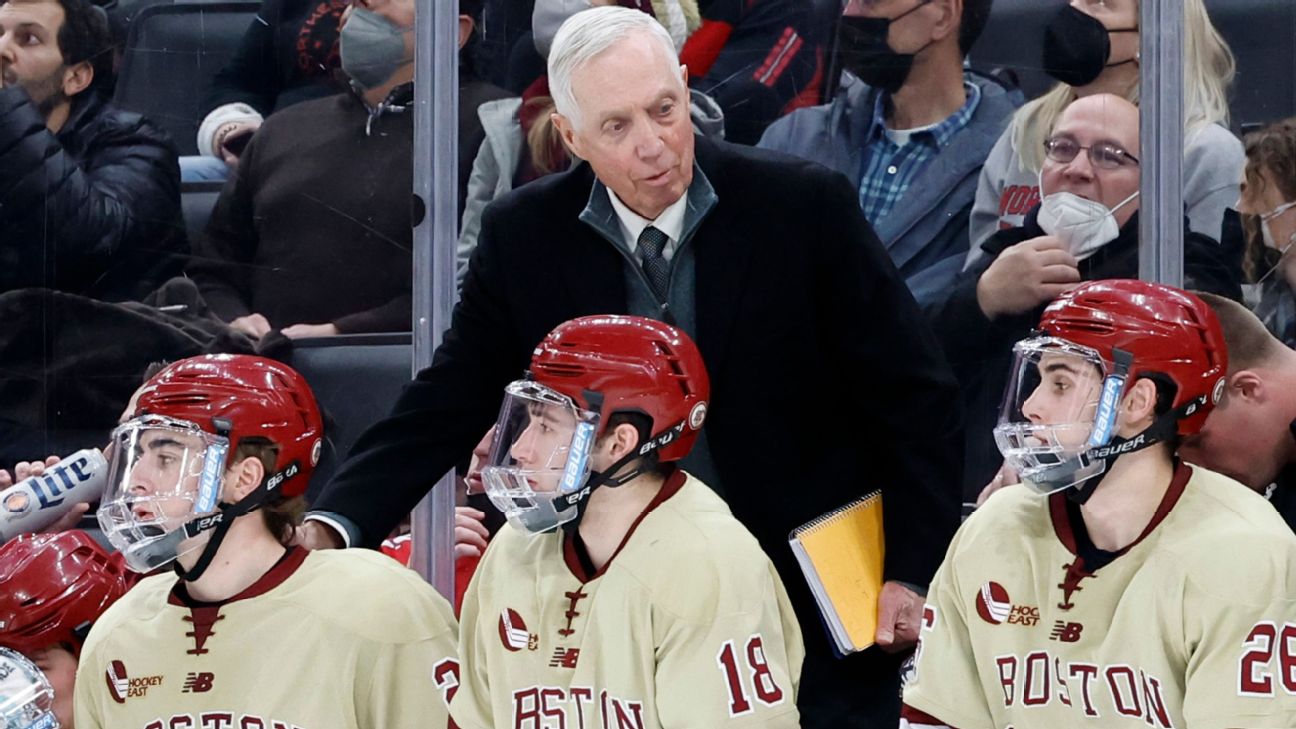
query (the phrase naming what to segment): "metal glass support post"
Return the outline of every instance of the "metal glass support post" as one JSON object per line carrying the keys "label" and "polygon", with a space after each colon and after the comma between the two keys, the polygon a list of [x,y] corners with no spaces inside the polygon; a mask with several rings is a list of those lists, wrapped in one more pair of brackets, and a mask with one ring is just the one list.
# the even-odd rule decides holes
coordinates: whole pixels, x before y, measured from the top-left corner
{"label": "metal glass support post", "polygon": [[1183,56],[1184,0],[1142,0],[1140,24],[1141,68],[1140,91],[1141,200],[1140,211],[1140,279],[1178,286],[1183,286],[1183,246],[1185,213],[1182,190],[1182,162],[1184,154],[1183,89]]}
{"label": "metal glass support post", "polygon": [[[456,297],[455,266],[457,191],[458,41],[458,0],[417,3],[416,31],[415,122],[413,153],[414,268],[413,281],[413,369],[415,373],[429,365],[450,320],[450,313]],[[440,476],[440,480],[416,508],[412,517],[413,567],[448,599],[454,600],[453,550],[455,481],[453,472]]]}

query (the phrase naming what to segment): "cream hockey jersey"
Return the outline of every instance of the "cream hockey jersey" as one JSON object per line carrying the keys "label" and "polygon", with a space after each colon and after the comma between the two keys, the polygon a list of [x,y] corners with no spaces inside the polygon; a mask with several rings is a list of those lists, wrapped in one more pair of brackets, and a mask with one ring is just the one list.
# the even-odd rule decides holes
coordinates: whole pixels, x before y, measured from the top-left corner
{"label": "cream hockey jersey", "polygon": [[606,566],[588,576],[569,538],[562,533],[531,536],[508,525],[495,537],[470,585],[461,609],[462,682],[450,706],[461,729],[623,729],[747,727],[799,728],[796,696],[804,651],[800,630],[777,572],[756,541],[706,485],[678,470],[671,476]]}
{"label": "cream hockey jersey", "polygon": [[307,551],[294,547],[261,580],[228,602],[190,607],[180,599],[174,574],[147,578],[111,607],[95,624],[81,654],[75,693],[76,726],[80,729],[442,729],[448,726],[448,694],[457,683],[457,628],[450,605],[416,573],[375,552],[364,550]]}
{"label": "cream hockey jersey", "polygon": [[1004,488],[968,519],[956,536],[932,585],[925,608],[914,675],[903,694],[912,726],[941,723],[961,729],[1049,727],[1196,729],[1296,727],[1296,538],[1267,501],[1239,484],[1212,472],[1181,465],[1154,518],[1139,540],[1093,571],[1083,555],[1098,555],[1072,515],[1064,493],[1044,498],[1024,488]]}

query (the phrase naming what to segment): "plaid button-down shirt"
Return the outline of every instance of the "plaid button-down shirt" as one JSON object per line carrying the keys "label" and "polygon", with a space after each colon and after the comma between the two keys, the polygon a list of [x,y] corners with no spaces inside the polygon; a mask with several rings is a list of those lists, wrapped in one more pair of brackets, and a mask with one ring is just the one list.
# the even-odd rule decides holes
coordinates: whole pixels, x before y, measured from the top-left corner
{"label": "plaid button-down shirt", "polygon": [[975,84],[965,83],[966,103],[955,113],[938,124],[912,133],[905,144],[899,146],[886,134],[885,117],[887,94],[881,92],[877,96],[872,119],[861,158],[861,175],[859,183],[859,197],[861,209],[868,220],[875,221],[890,213],[901,199],[920,171],[961,130],[969,123],[980,101],[981,91]]}

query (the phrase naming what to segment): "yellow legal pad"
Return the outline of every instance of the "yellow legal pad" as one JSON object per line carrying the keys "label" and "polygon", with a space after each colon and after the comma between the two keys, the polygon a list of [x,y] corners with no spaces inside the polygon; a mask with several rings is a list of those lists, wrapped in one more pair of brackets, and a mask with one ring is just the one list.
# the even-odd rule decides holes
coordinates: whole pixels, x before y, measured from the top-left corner
{"label": "yellow legal pad", "polygon": [[844,654],[861,651],[873,644],[877,625],[878,600],[883,583],[884,541],[881,491],[876,491],[839,509],[824,515],[793,531],[788,539],[839,651]]}

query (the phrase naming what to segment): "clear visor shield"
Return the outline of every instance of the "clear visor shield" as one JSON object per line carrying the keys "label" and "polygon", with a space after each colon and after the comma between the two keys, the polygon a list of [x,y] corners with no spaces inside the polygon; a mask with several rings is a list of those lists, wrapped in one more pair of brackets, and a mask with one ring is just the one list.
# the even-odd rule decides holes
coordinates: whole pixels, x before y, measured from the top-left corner
{"label": "clear visor shield", "polygon": [[995,434],[996,443],[1008,466],[1019,474],[1023,482],[1046,495],[1081,483],[1104,472],[1107,461],[1088,457],[1090,449],[1107,444],[1114,433],[1119,401],[1123,392],[1124,376],[1109,376],[1110,368],[1094,350],[1050,337],[1042,337],[1019,342],[1014,348],[1014,362]]}
{"label": "clear visor shield", "polygon": [[191,423],[157,416],[145,416],[125,423],[115,430],[107,452],[109,481],[97,515],[101,528],[113,546],[124,554],[128,566],[137,572],[146,573],[168,564],[180,556],[202,547],[206,539],[195,530],[192,537],[185,527],[196,518],[217,513],[228,447],[228,439],[204,432]]}
{"label": "clear visor shield", "polygon": [[53,690],[43,673],[30,660],[11,650],[0,647],[0,729],[60,729],[60,725],[53,712]]}
{"label": "clear visor shield", "polygon": [[508,385],[497,423],[489,457],[481,472],[487,496],[515,527],[531,533],[546,533],[576,517],[576,507],[591,472],[589,458],[598,424],[598,414],[578,408],[571,399],[546,387],[530,381],[517,381]]}

